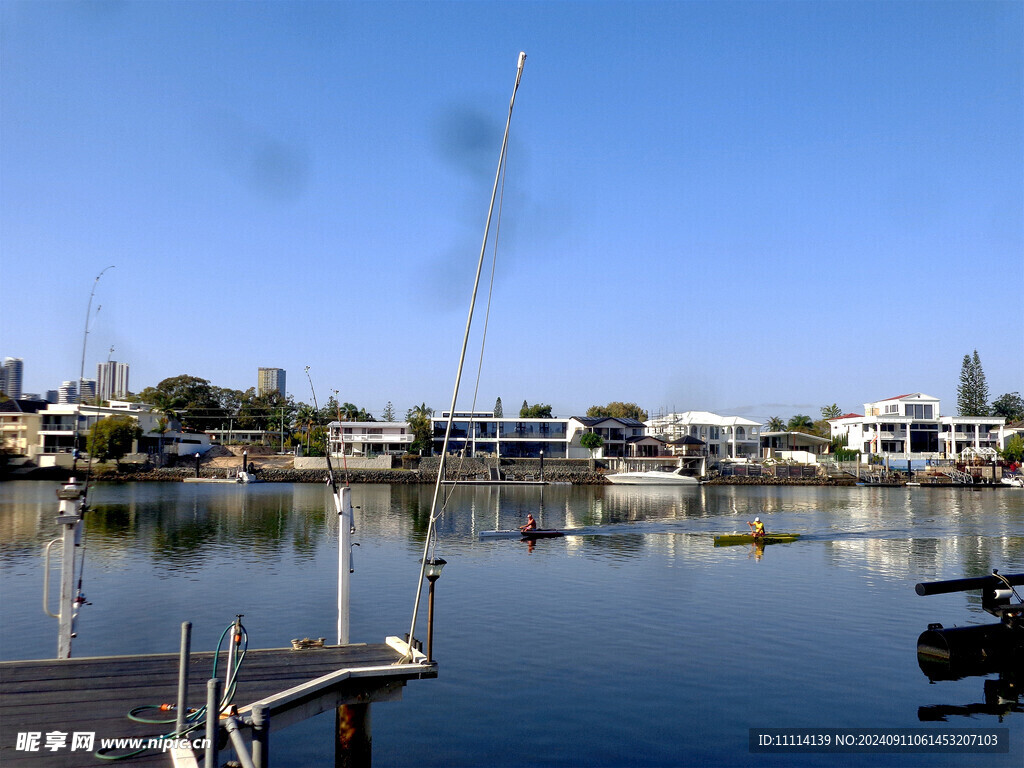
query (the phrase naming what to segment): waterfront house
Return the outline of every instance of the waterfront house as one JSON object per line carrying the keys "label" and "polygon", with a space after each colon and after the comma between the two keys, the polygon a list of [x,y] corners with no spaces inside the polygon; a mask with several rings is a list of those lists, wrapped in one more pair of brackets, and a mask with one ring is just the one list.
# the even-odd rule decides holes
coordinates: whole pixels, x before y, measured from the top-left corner
{"label": "waterfront house", "polygon": [[10,399],[0,402],[0,445],[6,450],[16,455],[27,456],[38,440],[38,431],[41,418],[38,412],[47,407],[48,403],[42,400],[23,399]]}
{"label": "waterfront house", "polygon": [[736,416],[722,416],[708,411],[688,411],[680,413],[671,413],[648,420],[645,424],[646,433],[663,439],[671,443],[687,436],[702,440],[705,444],[705,455],[712,459],[733,458],[757,458],[760,454],[759,438],[761,426],[758,422]]}
{"label": "waterfront house", "polygon": [[816,464],[819,457],[826,453],[832,441],[828,438],[796,431],[780,431],[778,432],[762,432],[760,438],[762,459],[775,459],[792,461],[803,464]]}
{"label": "waterfront house", "polygon": [[407,422],[364,422],[356,421],[348,422],[334,421],[329,424],[329,441],[331,455],[361,456],[366,457],[376,454],[402,455],[407,452],[415,437]]}
{"label": "waterfront house", "polygon": [[861,451],[862,461],[867,461],[872,454],[893,460],[957,458],[966,451],[975,454],[984,454],[997,447],[999,417],[942,416],[939,398],[916,392],[864,404],[864,414],[846,414],[830,421],[832,438],[845,437],[849,448]]}

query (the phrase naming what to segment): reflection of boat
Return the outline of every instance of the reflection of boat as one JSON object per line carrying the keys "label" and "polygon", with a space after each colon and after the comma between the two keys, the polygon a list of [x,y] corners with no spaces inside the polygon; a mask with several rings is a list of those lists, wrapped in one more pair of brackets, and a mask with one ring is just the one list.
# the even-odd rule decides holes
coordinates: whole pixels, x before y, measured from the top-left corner
{"label": "reflection of boat", "polygon": [[767,534],[755,540],[754,536],[750,533],[735,533],[731,534],[719,535],[714,537],[714,546],[726,546],[757,543],[762,544],[785,543],[796,541],[800,538],[800,534],[788,533],[777,533]]}
{"label": "reflection of boat", "polygon": [[608,481],[614,484],[631,485],[699,485],[698,481],[694,476],[683,474],[684,468],[678,468],[671,470],[652,470],[616,473],[605,476]]}
{"label": "reflection of boat", "polygon": [[523,538],[527,539],[548,538],[562,537],[566,534],[562,531],[551,529],[537,529],[530,531],[523,532],[518,530],[504,530],[482,531],[479,534],[481,538]]}

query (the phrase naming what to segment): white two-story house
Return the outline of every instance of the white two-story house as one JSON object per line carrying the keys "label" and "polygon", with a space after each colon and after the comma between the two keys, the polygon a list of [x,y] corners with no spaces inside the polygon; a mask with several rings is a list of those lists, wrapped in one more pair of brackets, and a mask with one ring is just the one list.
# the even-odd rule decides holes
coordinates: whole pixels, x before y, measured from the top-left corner
{"label": "white two-story house", "polygon": [[761,425],[757,422],[737,416],[724,416],[704,411],[688,411],[680,413],[671,413],[645,422],[646,433],[669,441],[677,441],[684,437],[696,438],[706,443],[706,455],[711,459],[757,459],[760,455],[760,433]]}
{"label": "white two-story house", "polygon": [[862,460],[867,461],[871,454],[885,456],[893,459],[923,459],[956,458],[968,450],[975,453],[998,447],[996,437],[993,433],[1001,420],[997,417],[942,416],[940,408],[940,399],[918,392],[864,404],[864,414],[846,414],[830,421],[832,437],[845,437],[849,448],[861,451]]}

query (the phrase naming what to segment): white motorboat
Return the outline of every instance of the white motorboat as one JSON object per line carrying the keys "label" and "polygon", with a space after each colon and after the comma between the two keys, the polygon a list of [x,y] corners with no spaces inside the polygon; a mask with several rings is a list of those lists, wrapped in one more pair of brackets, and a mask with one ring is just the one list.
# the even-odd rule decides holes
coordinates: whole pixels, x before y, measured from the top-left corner
{"label": "white motorboat", "polygon": [[1005,476],[1001,479],[1001,483],[1011,487],[1024,488],[1024,476],[1018,475],[1013,475],[1009,476]]}
{"label": "white motorboat", "polygon": [[606,475],[606,479],[614,484],[631,485],[698,485],[699,481],[693,476],[686,474],[684,468],[660,469],[643,471],[623,472]]}

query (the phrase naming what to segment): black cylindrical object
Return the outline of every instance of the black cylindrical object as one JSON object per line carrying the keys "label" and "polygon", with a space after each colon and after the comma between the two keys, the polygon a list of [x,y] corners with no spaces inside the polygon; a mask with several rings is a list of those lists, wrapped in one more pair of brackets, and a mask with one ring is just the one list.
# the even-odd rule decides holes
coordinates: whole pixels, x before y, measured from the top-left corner
{"label": "black cylindrical object", "polygon": [[1006,586],[1006,582],[1013,586],[1024,585],[1024,574],[1000,574],[1001,577],[989,576],[934,582],[919,583],[915,586],[915,590],[918,595],[923,596],[989,588],[999,589]]}
{"label": "black cylindrical object", "polygon": [[919,665],[923,673],[932,680],[955,680],[970,676],[978,676],[1011,671],[1024,665],[1024,632],[1004,624],[985,625],[950,628],[931,628],[919,635],[917,648]]}

